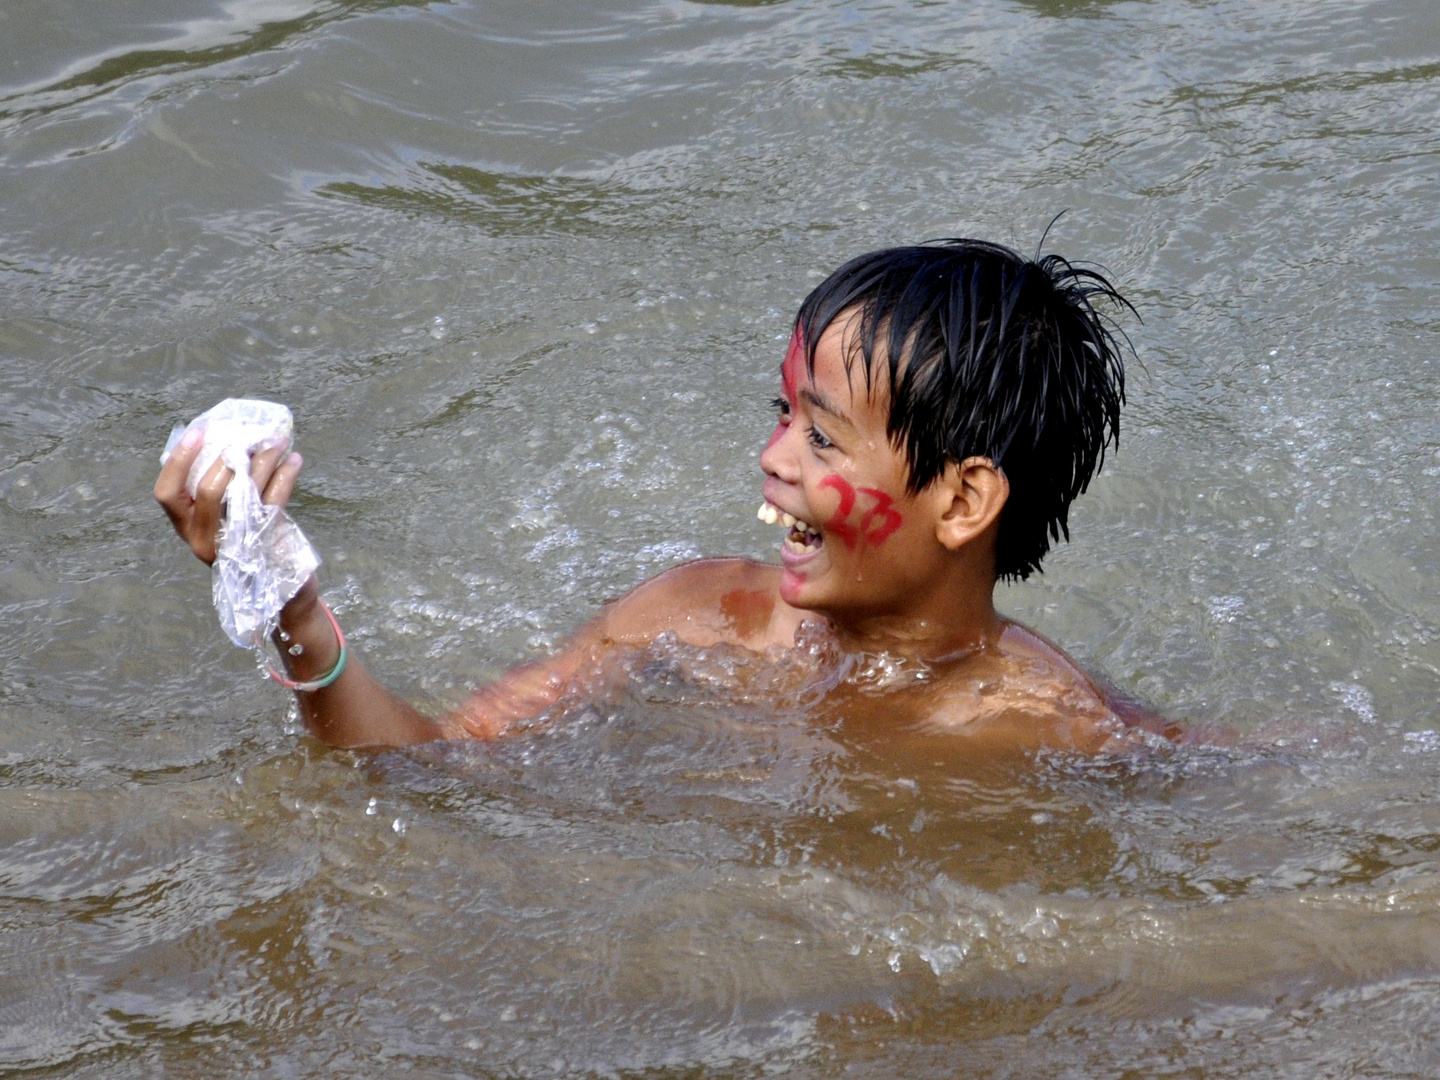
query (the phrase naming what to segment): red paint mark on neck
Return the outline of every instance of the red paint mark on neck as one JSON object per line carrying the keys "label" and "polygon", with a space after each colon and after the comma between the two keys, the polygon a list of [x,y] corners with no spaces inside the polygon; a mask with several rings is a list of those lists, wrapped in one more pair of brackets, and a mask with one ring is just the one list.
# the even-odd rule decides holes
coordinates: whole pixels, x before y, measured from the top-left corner
{"label": "red paint mark on neck", "polygon": [[[857,489],[838,474],[829,474],[819,481],[819,486],[833,488],[839,494],[840,502],[834,514],[825,522],[824,527],[843,542],[848,549],[854,550],[858,544],[864,543],[879,548],[903,523],[903,516],[894,508],[892,497],[878,489],[865,487]],[[872,504],[861,512],[858,523],[851,520],[861,495]]]}
{"label": "red paint mark on neck", "polygon": [[723,594],[720,599],[720,610],[727,626],[742,638],[751,638],[759,635],[768,627],[774,607],[774,596],[770,592],[738,589]]}

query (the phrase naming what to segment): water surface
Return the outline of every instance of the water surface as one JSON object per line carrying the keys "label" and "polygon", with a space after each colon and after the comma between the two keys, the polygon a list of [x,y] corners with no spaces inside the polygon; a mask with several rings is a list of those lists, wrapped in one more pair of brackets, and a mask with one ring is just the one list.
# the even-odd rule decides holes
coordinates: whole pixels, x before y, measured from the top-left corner
{"label": "water surface", "polygon": [[[33,1076],[572,1076],[1433,1076],[1440,1014],[1440,574],[1437,569],[1440,19],[1426,1],[1026,0],[629,4],[224,0],[89,4],[11,0],[0,15],[0,1071]],[[753,520],[768,407],[794,307],[824,272],[867,248],[942,235],[981,235],[1031,250],[1053,215],[1051,248],[1105,265],[1142,314],[1121,449],[1072,514],[1073,541],[1000,605],[1173,717],[1230,732],[1236,745],[1116,760],[973,760],[954,746],[893,738],[820,706],[760,660],[657,643],[609,688],[505,744],[354,757],[313,744],[215,625],[204,571],[180,549],[147,494],[168,429],[229,395],[268,396],[292,406],[307,466],[294,509],[325,558],[324,585],[353,642],[391,686],[433,709],[559,640],[600,605],[655,571],[705,553],[773,557],[777,536]]]}

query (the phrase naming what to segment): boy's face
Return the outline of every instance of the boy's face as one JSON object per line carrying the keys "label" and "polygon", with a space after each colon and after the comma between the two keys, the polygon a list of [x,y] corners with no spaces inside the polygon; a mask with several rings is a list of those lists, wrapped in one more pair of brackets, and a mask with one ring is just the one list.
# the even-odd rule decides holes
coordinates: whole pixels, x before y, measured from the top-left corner
{"label": "boy's face", "polygon": [[937,539],[933,499],[907,494],[908,462],[886,435],[889,400],[883,361],[877,356],[877,382],[867,394],[862,363],[857,361],[850,376],[843,361],[857,315],[849,311],[834,319],[817,342],[813,378],[807,370],[803,347],[793,340],[783,363],[779,421],[759,460],[766,474],[762,520],[788,514],[802,523],[790,527],[782,544],[781,597],[791,606],[819,611],[839,618],[902,615],[923,611],[948,551]]}

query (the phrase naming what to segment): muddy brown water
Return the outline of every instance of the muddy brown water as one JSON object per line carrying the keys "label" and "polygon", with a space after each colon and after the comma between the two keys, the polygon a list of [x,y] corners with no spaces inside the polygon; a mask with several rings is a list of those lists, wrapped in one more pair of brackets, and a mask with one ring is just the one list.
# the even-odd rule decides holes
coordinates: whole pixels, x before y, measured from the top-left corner
{"label": "muddy brown water", "polygon": [[[1440,574],[1437,570],[1440,16],[1430,0],[1093,0],[411,3],[376,0],[7,0],[0,19],[0,1072],[18,1076],[415,1076],[1422,1077],[1440,1070]],[[755,521],[761,445],[790,316],[817,277],[859,250],[938,235],[977,234],[1031,249],[1057,211],[1050,247],[1106,265],[1141,313],[1121,448],[1072,515],[1073,537],[1036,581],[1002,590],[1001,606],[1177,719],[1230,732],[1236,744],[1093,762],[1059,755],[987,761],[826,708],[772,663],[658,642],[607,689],[505,744],[355,756],[313,744],[215,624],[204,573],[177,545],[147,494],[168,429],[228,395],[270,396],[293,407],[307,464],[295,511],[325,557],[325,590],[367,659],[394,688],[434,709],[541,649],[644,576],[699,554],[775,555],[776,535]]]}

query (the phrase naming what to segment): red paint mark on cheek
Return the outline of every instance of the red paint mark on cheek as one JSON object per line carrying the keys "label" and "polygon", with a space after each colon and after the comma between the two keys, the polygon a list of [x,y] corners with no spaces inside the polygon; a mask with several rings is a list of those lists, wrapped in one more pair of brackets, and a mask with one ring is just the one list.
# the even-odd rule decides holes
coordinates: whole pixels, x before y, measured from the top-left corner
{"label": "red paint mark on cheek", "polygon": [[[856,489],[838,474],[829,474],[819,482],[819,486],[833,488],[840,495],[840,502],[834,514],[825,522],[824,527],[843,542],[847,548],[853,550],[862,541],[870,546],[879,547],[903,524],[903,517],[894,507],[892,498],[880,489],[864,488]],[[850,522],[858,501],[862,495],[873,504],[861,514],[858,525]]]}
{"label": "red paint mark on cheek", "polygon": [[887,538],[903,524],[903,517],[893,506],[893,501],[889,495],[877,489],[862,487],[859,491],[875,501],[875,505],[865,513],[860,526],[861,533],[870,544],[877,547],[884,543]]}
{"label": "red paint mark on cheek", "polygon": [[833,488],[839,493],[840,501],[836,511],[825,523],[824,527],[842,540],[846,547],[853,550],[859,538],[859,533],[848,521],[856,501],[856,492],[852,485],[837,474],[829,474],[819,482],[819,486]]}

